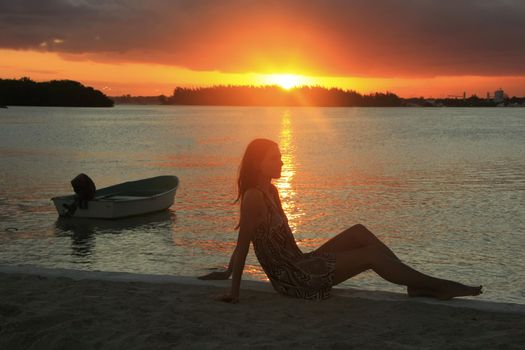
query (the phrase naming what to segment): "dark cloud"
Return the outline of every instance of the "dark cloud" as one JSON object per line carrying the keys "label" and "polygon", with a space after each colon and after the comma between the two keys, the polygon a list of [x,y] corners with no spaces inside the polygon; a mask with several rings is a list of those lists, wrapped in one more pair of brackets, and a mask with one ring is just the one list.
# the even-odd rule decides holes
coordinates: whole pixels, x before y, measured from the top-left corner
{"label": "dark cloud", "polygon": [[71,59],[82,59],[160,63],[187,67],[192,69],[237,72],[272,70],[301,67],[319,74],[377,76],[490,75],[525,75],[525,24],[525,1],[461,0],[454,1],[422,0],[326,1],[316,0],[240,0],[224,1],[182,0],[178,1],[162,0],[141,1],[137,0],[0,0],[0,48],[33,49],[58,52]]}

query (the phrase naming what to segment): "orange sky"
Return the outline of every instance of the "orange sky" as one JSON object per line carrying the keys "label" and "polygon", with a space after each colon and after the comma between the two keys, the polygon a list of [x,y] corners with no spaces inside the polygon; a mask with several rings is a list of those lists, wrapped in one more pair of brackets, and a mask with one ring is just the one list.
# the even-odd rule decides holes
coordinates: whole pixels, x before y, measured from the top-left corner
{"label": "orange sky", "polygon": [[[468,0],[453,4],[436,0],[415,3],[407,0],[348,1],[338,0],[325,1],[273,0],[249,2],[238,0],[225,2],[165,0],[135,1],[72,1],[50,0],[43,2],[29,0],[22,3],[0,1],[0,78],[30,77],[35,80],[72,79],[97,88],[111,96],[126,94],[139,95],[170,95],[176,86],[303,84],[350,89],[363,93],[390,91],[404,97],[445,97],[449,95],[475,94],[482,96],[501,87],[510,95],[525,96],[525,49],[521,43],[525,33],[525,3],[518,1],[497,2]],[[283,74],[295,75],[283,83]]]}
{"label": "orange sky", "polygon": [[[216,71],[196,71],[181,67],[157,64],[141,63],[95,62],[88,60],[67,60],[55,53],[32,51],[0,50],[0,78],[18,78],[26,76],[38,81],[57,79],[67,79],[76,80],[100,90],[111,97],[125,94],[140,95],[171,95],[175,86],[204,86],[224,84],[243,85],[278,84],[278,80],[274,80],[271,75],[252,72],[244,73],[227,73]],[[310,76],[304,71],[290,69],[291,74],[299,72],[304,74],[304,84],[351,89],[363,93],[386,91],[394,92],[403,97],[423,96],[430,97],[445,97],[449,95],[476,94],[484,97],[488,91],[492,94],[495,89],[502,87],[509,93],[525,97],[525,76],[451,76],[420,78],[392,78],[325,76]]]}

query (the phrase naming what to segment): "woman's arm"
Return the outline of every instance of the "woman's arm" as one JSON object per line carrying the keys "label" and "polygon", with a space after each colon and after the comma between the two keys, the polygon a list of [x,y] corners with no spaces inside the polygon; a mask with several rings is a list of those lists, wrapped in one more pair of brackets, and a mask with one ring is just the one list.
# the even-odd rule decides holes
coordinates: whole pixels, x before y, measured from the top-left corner
{"label": "woman's arm", "polygon": [[232,280],[230,293],[219,298],[219,300],[230,302],[237,302],[239,297],[240,283],[245,264],[246,257],[248,252],[252,236],[258,226],[263,220],[265,212],[264,199],[262,193],[254,189],[250,189],[244,195],[241,204],[241,215],[240,226],[236,248],[232,256],[231,264],[232,270]]}

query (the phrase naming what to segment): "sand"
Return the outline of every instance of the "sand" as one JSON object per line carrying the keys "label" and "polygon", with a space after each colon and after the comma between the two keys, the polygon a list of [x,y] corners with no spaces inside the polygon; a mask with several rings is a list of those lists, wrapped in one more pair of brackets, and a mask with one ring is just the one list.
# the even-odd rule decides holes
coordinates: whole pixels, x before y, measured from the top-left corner
{"label": "sand", "polygon": [[410,298],[404,295],[353,290],[336,290],[330,299],[320,302],[293,299],[276,294],[267,283],[243,281],[240,304],[230,304],[214,301],[213,297],[226,290],[229,281],[199,281],[194,278],[170,276],[149,276],[128,274],[39,269],[0,266],[0,349],[211,349],[234,348],[273,349],[291,348],[322,349],[419,349],[424,348],[447,349],[477,349],[481,348],[522,349],[525,343],[525,306],[515,304],[501,304],[459,299],[443,302],[422,298]]}

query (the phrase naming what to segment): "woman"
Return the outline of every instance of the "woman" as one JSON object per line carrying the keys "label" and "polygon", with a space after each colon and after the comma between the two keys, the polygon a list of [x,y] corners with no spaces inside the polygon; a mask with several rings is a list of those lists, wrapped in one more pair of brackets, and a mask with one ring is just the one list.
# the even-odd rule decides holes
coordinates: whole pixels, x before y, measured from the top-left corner
{"label": "woman", "polygon": [[255,139],[248,145],[241,163],[238,180],[238,195],[236,201],[240,201],[241,209],[237,245],[231,257],[228,270],[223,272],[216,272],[200,277],[202,279],[227,279],[233,274],[230,292],[217,300],[235,303],[239,300],[240,281],[251,241],[257,257],[263,269],[277,292],[290,296],[308,299],[326,299],[332,287],[370,268],[389,282],[407,286],[407,293],[411,296],[426,296],[442,299],[448,299],[459,296],[480,295],[482,286],[473,287],[447,280],[435,278],[421,273],[404,264],[391,250],[363,225],[356,225],[342,232],[314,251],[304,254],[297,246],[281,205],[277,189],[270,181],[281,176],[282,161],[278,146],[275,142],[265,139]]}

